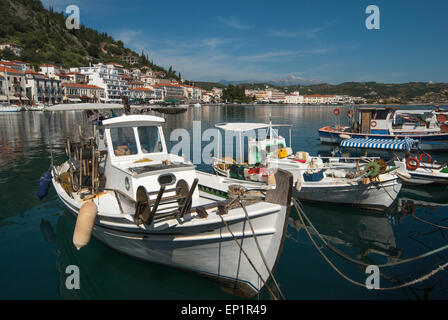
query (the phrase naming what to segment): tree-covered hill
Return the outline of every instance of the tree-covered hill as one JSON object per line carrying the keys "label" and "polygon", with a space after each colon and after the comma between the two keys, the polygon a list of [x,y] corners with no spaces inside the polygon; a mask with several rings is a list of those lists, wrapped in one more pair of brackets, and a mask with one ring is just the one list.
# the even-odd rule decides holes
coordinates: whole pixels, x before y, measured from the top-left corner
{"label": "tree-covered hill", "polygon": [[49,63],[66,67],[73,67],[84,66],[90,63],[105,62],[116,62],[128,67],[132,67],[120,59],[122,55],[136,56],[139,63],[132,66],[141,68],[146,66],[156,71],[163,71],[171,78],[178,78],[177,71],[165,69],[152,63],[147,54],[143,53],[139,54],[125,47],[122,41],[116,40],[106,33],[102,33],[82,25],[77,29],[70,30],[66,28],[66,15],[62,12],[55,12],[51,7],[48,11],[42,4],[40,0],[0,0],[0,42],[11,41],[24,47],[21,57],[15,57],[12,52],[8,50],[0,51],[0,57],[7,59],[19,59],[37,66],[44,63]]}

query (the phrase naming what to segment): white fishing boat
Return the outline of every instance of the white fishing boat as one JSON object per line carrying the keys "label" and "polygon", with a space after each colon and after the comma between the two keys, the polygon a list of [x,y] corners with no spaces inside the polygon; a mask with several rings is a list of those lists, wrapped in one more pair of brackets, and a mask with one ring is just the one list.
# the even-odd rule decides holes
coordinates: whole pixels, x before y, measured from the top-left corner
{"label": "white fishing boat", "polygon": [[[254,181],[269,184],[273,181],[273,173],[280,168],[293,174],[295,188],[293,195],[298,200],[348,205],[373,210],[383,210],[391,206],[401,189],[402,181],[396,173],[374,161],[370,161],[366,167],[360,168],[351,164],[346,167],[331,167],[319,157],[312,157],[306,152],[299,152],[293,154],[291,148],[287,147],[286,142],[273,127],[286,125],[277,125],[258,123],[231,123],[227,124],[217,124],[216,127],[224,130],[238,132],[241,136],[248,131],[267,129],[267,133],[258,138],[253,133],[248,136],[248,160],[246,161],[240,157],[239,161],[229,158],[215,158],[213,165],[216,174],[237,179]],[[239,148],[243,151],[242,139],[238,139],[241,144]],[[240,150],[240,155],[244,154]]]}
{"label": "white fishing boat", "polygon": [[407,172],[410,177],[406,181],[406,183],[411,184],[419,185],[420,184],[439,184],[448,185],[448,167],[446,163],[434,161],[432,159],[428,154],[422,153],[419,158],[415,157],[408,157],[407,159],[403,159],[399,161],[394,161],[395,166],[399,166],[402,170]]}
{"label": "white fishing boat", "polygon": [[[145,115],[125,115],[95,122],[92,136],[87,138],[80,135],[79,143],[67,142],[68,161],[51,167],[51,181],[61,201],[77,219],[73,241],[78,248],[87,245],[91,234],[101,242],[126,255],[199,274],[219,283],[238,295],[251,297],[258,293],[271,278],[280,256],[288,220],[292,190],[292,177],[290,173],[279,170],[276,176],[276,187],[255,185],[250,189],[196,170],[194,165],[179,156],[168,153],[162,129],[164,118]],[[42,196],[48,191],[43,181],[39,189]],[[54,106],[47,110],[67,110],[65,106]],[[88,103],[76,108],[88,110]]]}

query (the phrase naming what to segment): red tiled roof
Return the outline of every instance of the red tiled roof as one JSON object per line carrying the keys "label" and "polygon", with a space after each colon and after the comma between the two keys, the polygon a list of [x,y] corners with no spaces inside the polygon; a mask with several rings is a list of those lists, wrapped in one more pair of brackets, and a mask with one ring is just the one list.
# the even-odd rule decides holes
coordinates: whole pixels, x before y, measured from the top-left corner
{"label": "red tiled roof", "polygon": [[21,67],[20,65],[13,63],[15,62],[9,61],[0,61],[0,65],[8,66],[17,67]]}
{"label": "red tiled roof", "polygon": [[5,66],[0,66],[0,72],[4,72],[6,71],[8,73],[15,74],[24,75],[24,73],[16,70],[14,69],[9,68]]}
{"label": "red tiled roof", "polygon": [[17,47],[22,47],[22,46],[15,43],[9,42],[2,42],[4,43],[0,43],[0,45],[9,45]]}
{"label": "red tiled roof", "polygon": [[131,89],[129,90],[133,91],[153,91],[153,90],[149,88],[140,87]]}
{"label": "red tiled roof", "polygon": [[94,89],[99,89],[104,90],[103,88],[93,85],[84,84],[70,83],[63,83],[62,86],[65,87],[83,88]]}

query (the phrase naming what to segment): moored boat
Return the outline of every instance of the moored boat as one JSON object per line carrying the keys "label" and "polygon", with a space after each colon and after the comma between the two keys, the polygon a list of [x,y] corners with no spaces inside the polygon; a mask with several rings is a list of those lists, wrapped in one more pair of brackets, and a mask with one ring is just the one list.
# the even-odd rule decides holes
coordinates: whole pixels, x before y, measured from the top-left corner
{"label": "moored boat", "polygon": [[[399,110],[395,108],[387,107],[360,107],[358,110],[358,120],[355,122],[355,113],[352,109],[346,112],[351,121],[351,126],[337,126],[331,125],[323,127],[318,130],[319,136],[322,143],[339,144],[343,140],[348,138],[357,139],[397,140],[412,139],[418,142],[418,147],[424,150],[448,150],[448,126],[446,123],[446,114],[438,110]],[[336,116],[340,116],[341,110],[335,107],[334,112]]]}
{"label": "moored boat", "polygon": [[294,155],[291,148],[287,147],[285,139],[274,130],[272,124],[240,123],[233,123],[229,124],[218,124],[216,127],[226,130],[243,132],[256,129],[267,129],[268,133],[264,138],[248,137],[248,161],[241,160],[237,161],[229,158],[215,159],[213,165],[215,172],[219,175],[237,179],[253,181],[261,183],[270,184],[274,181],[273,174],[276,170],[281,169],[290,172],[293,176],[295,186],[293,196],[298,200],[348,205],[373,210],[384,210],[392,205],[399,193],[402,185],[401,178],[394,172],[397,168],[387,168],[380,160],[369,161],[367,169],[358,167],[351,164],[345,167],[328,166],[320,157],[312,157],[306,152],[298,152]]}
{"label": "moored boat", "polygon": [[[67,161],[52,168],[52,183],[61,201],[77,219],[74,237],[75,245],[81,247],[87,244],[90,234],[105,244],[126,255],[199,274],[230,288],[234,294],[251,297],[258,293],[270,279],[279,259],[284,239],[289,214],[292,189],[292,175],[281,170],[276,174],[277,183],[275,187],[255,188],[249,189],[231,182],[217,181],[207,174],[197,171],[193,165],[179,156],[168,153],[162,130],[163,118],[145,115],[126,115],[95,122],[92,137],[81,137],[78,143],[67,141]],[[219,191],[219,198],[209,190]]]}

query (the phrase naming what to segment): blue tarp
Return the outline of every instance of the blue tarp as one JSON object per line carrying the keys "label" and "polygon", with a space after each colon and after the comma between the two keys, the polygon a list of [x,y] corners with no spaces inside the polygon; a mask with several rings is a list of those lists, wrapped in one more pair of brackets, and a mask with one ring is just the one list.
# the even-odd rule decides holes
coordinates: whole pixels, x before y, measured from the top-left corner
{"label": "blue tarp", "polygon": [[398,140],[390,139],[381,139],[352,138],[346,139],[341,141],[340,146],[343,147],[359,148],[378,149],[402,150],[410,149],[415,141],[411,139],[405,140],[407,139],[396,139]]}

